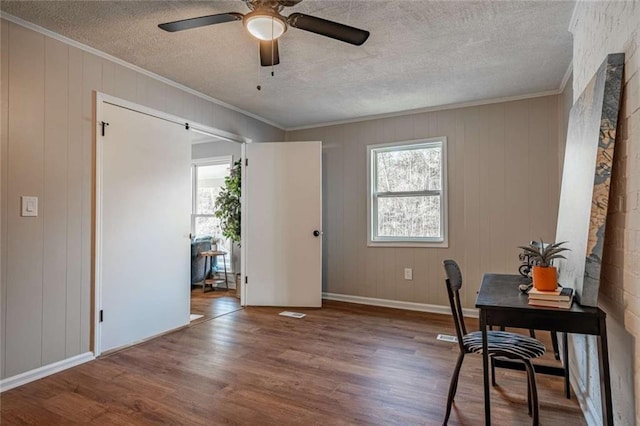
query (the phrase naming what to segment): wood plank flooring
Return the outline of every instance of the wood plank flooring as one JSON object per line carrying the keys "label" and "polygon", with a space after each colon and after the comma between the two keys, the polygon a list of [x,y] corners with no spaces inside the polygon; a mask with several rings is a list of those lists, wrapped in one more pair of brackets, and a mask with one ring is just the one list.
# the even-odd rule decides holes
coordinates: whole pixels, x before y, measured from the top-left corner
{"label": "wood plank flooring", "polygon": [[[308,314],[303,320],[278,316],[279,308],[248,308],[227,314],[9,391],[0,396],[0,418],[2,425],[27,424],[85,424],[108,425],[157,424],[213,425],[218,424],[275,425],[438,425],[442,422],[450,377],[458,350],[454,344],[436,341],[438,333],[453,334],[453,324],[448,316],[411,312],[326,301],[322,309],[295,309]],[[532,421],[527,412],[524,372],[498,371],[498,387],[492,390],[493,420],[496,425],[527,425]],[[450,425],[477,425],[483,423],[482,370],[480,356],[468,356],[463,366]],[[541,425],[585,425],[576,401],[563,398],[563,379],[538,375],[541,409]],[[471,320],[468,328],[478,327]]]}
{"label": "wood plank flooring", "polygon": [[240,299],[236,298],[234,289],[229,290],[219,289],[212,291],[202,292],[202,288],[196,288],[191,290],[190,309],[190,314],[196,314],[203,315],[203,317],[193,322],[194,323],[205,321],[241,309]]}

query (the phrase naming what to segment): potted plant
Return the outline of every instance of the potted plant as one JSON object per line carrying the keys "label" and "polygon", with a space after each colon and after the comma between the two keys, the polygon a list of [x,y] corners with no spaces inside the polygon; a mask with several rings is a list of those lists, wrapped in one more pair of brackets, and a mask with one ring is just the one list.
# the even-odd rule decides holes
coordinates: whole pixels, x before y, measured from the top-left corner
{"label": "potted plant", "polygon": [[236,161],[233,165],[230,171],[230,175],[225,178],[224,185],[215,201],[214,214],[220,221],[220,226],[224,237],[229,238],[232,242],[239,243],[241,236],[241,204],[240,200],[241,194],[241,161]]}
{"label": "potted plant", "polygon": [[545,244],[541,238],[539,242],[533,241],[527,246],[520,246],[530,258],[534,265],[532,272],[533,284],[536,289],[542,291],[552,291],[557,289],[557,268],[552,265],[553,260],[561,258],[566,259],[561,253],[570,249],[565,247],[561,247],[565,242]]}
{"label": "potted plant", "polygon": [[211,250],[213,251],[217,251],[218,249],[218,245],[220,242],[220,238],[213,236],[211,242]]}

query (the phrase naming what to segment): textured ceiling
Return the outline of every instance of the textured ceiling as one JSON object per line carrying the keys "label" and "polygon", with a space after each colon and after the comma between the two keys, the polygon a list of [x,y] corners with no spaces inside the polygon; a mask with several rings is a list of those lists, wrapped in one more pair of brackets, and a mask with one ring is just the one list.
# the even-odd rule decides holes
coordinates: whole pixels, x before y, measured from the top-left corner
{"label": "textured ceiling", "polygon": [[568,27],[574,3],[562,1],[469,1],[367,0],[307,0],[282,12],[285,16],[295,11],[333,20],[371,31],[371,36],[363,46],[357,47],[293,28],[280,39],[280,65],[275,67],[275,77],[270,75],[270,68],[259,67],[258,44],[238,21],[175,33],[163,32],[156,25],[168,21],[231,11],[246,13],[248,9],[242,1],[3,1],[0,6],[3,11],[105,52],[288,128],[486,99],[524,95],[558,89],[571,59],[572,47]]}

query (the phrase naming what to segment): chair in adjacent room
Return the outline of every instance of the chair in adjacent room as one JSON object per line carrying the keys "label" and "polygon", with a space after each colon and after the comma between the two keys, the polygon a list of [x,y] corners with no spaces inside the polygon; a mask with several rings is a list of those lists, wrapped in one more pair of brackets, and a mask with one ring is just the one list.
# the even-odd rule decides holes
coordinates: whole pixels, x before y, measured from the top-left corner
{"label": "chair in adjacent room", "polygon": [[212,237],[206,236],[208,237],[199,237],[192,240],[191,245],[191,287],[195,284],[203,283],[212,267],[211,265],[208,272],[206,269],[206,259],[200,253],[211,250],[212,246]]}
{"label": "chair in adjacent room", "polygon": [[[544,344],[533,338],[511,332],[487,330],[488,354],[491,358],[497,357],[520,361],[524,364],[527,375],[527,397],[529,413],[533,418],[533,425],[539,425],[539,408],[534,368],[531,360],[544,354],[546,350]],[[444,267],[446,274],[446,283],[447,291],[458,340],[460,351],[450,384],[448,395],[446,413],[443,425],[447,424],[451,411],[452,404],[457,390],[458,379],[464,356],[469,353],[482,353],[482,333],[478,331],[468,333],[464,322],[459,292],[462,286],[462,275],[458,264],[453,260],[444,260]]]}

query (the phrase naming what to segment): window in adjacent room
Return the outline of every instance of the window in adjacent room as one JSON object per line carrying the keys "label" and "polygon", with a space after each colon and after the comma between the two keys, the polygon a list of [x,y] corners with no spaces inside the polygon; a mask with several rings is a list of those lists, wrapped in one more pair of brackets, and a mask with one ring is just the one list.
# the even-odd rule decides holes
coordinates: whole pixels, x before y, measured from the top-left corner
{"label": "window in adjacent room", "polygon": [[446,137],[432,139],[368,146],[368,245],[373,246],[424,246],[447,247],[446,142]]}
{"label": "window in adjacent room", "polygon": [[[232,156],[226,156],[224,157],[217,157],[200,160],[195,160],[192,164],[192,201],[191,232],[194,237],[200,237],[209,236],[219,239],[218,248],[230,254],[232,248],[229,240],[223,237],[219,219],[214,216],[214,209],[215,201],[224,184],[225,177],[229,176],[232,163]],[[229,272],[231,270],[230,259],[231,255],[226,257]]]}

